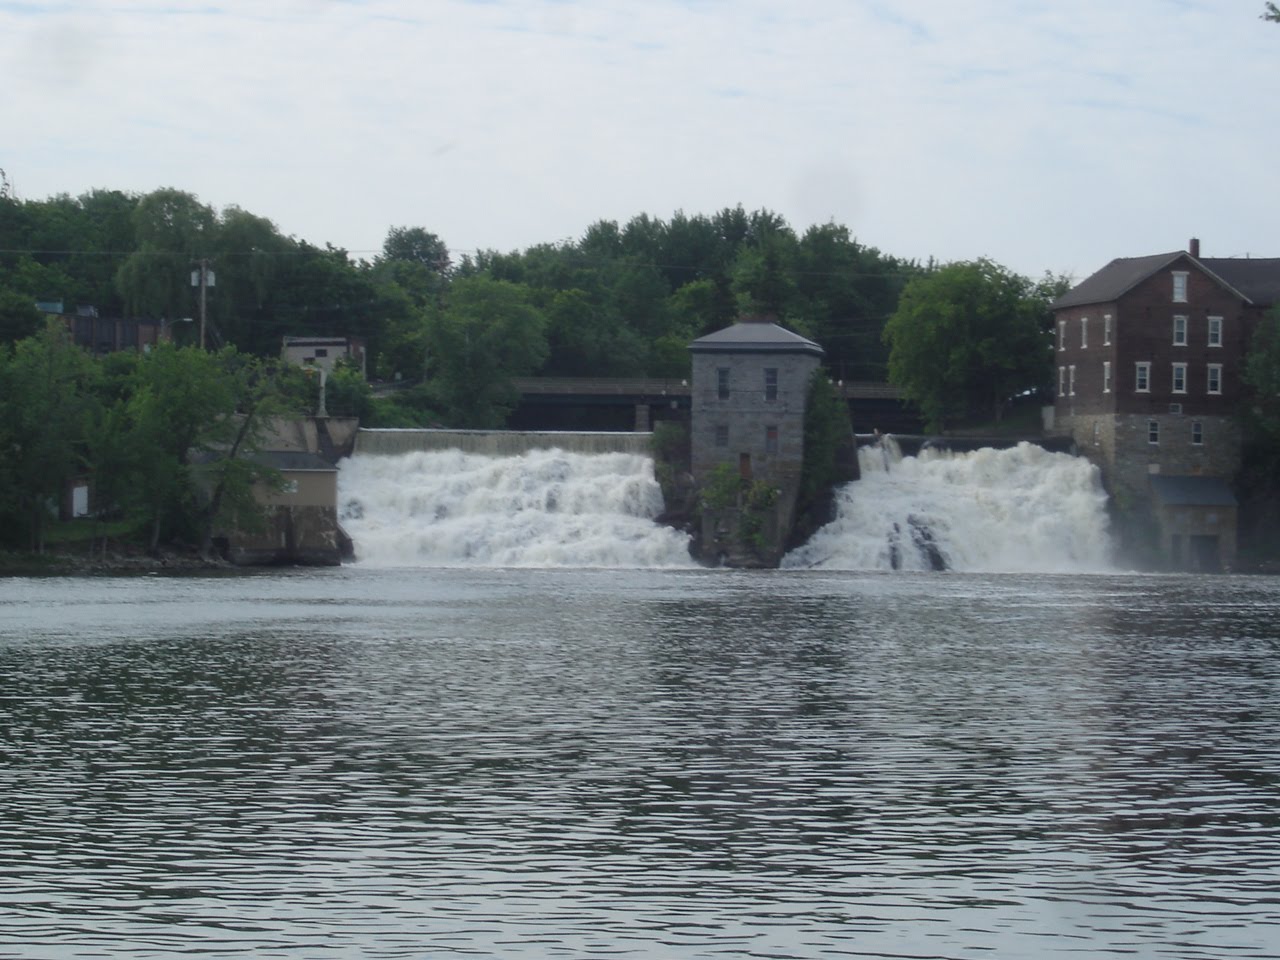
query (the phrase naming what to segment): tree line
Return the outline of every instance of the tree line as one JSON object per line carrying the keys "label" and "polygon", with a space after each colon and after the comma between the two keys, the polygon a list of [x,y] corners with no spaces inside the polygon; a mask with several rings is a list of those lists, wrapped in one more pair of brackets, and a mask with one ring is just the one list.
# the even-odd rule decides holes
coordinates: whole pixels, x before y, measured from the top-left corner
{"label": "tree line", "polygon": [[[175,320],[195,315],[195,297],[189,278],[193,263],[208,259],[217,277],[207,305],[211,341],[257,357],[277,356],[284,335],[351,336],[367,343],[371,378],[422,384],[390,401],[351,398],[389,426],[434,421],[459,426],[499,426],[514,401],[506,382],[514,375],[687,377],[687,343],[746,314],[767,313],[826,347],[830,369],[841,379],[885,380],[889,352],[880,335],[905,285],[931,267],[889,255],[856,240],[845,226],[827,222],[798,232],[774,212],[733,207],[708,215],[636,216],[624,224],[606,220],[590,225],[579,240],[536,245],[521,251],[479,250],[455,256],[438,236],[421,227],[391,227],[379,252],[363,260],[329,244],[321,248],[282,233],[272,222],[234,205],[217,211],[187,192],[165,188],[141,196],[107,189],[28,202],[0,195],[0,339],[12,343],[39,330],[35,301],[62,301],[67,311],[92,304],[102,316]],[[180,343],[197,335],[194,323],[170,327]]]}

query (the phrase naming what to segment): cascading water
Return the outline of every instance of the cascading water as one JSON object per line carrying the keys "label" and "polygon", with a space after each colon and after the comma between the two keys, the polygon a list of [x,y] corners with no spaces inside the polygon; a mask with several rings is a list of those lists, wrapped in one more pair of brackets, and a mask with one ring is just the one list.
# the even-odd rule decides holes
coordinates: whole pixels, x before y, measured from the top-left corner
{"label": "cascading water", "polygon": [[837,518],[817,532],[807,544],[784,557],[783,567],[861,570],[950,570],[980,572],[1088,572],[1109,570],[1110,545],[1104,493],[1096,467],[1086,460],[1023,443],[1011,449],[985,449],[964,453],[925,449],[917,457],[903,457],[895,441],[885,436],[879,444],[859,449],[860,478],[837,491]]}
{"label": "cascading water", "polygon": [[533,449],[519,456],[491,457],[452,449],[387,456],[358,454],[342,463],[339,475],[340,522],[354,541],[357,561],[378,566],[611,567],[692,566],[686,535],[652,521],[664,507],[650,457],[631,453],[581,454],[555,449]]}

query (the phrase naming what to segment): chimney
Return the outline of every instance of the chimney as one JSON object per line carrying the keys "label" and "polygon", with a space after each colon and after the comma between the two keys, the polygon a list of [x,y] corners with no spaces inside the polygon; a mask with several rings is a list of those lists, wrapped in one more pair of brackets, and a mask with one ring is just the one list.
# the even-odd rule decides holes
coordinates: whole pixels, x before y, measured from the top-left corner
{"label": "chimney", "polygon": [[1189,244],[1188,251],[1191,257],[1198,259],[1200,256],[1200,240],[1194,237],[1190,239]]}

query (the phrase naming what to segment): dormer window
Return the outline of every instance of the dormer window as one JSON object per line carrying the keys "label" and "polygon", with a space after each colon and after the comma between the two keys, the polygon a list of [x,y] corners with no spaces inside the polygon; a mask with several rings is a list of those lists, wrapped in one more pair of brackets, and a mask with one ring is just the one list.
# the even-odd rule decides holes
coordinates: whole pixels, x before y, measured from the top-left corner
{"label": "dormer window", "polygon": [[1180,303],[1188,302],[1188,273],[1184,271],[1176,271],[1172,273],[1172,298],[1173,302]]}

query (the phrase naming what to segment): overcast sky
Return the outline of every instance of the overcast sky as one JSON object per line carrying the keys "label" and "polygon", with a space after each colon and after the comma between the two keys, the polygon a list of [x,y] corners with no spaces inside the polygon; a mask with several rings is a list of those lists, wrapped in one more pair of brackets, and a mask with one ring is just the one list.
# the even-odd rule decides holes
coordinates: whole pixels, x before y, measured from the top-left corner
{"label": "overcast sky", "polygon": [[438,234],[455,254],[575,239],[595,220],[714,212],[730,205],[776,210],[796,229],[834,219],[864,243],[905,258],[956,260],[987,256],[1021,273],[1087,275],[1112,258],[1176,250],[1198,235],[1205,256],[1278,256],[1280,25],[1261,22],[1262,0],[964,0],[927,3],[890,0],[580,0],[0,0],[0,165],[24,200],[103,187],[142,192],[175,186],[218,208],[233,204],[269,218],[286,234],[371,257],[392,225],[422,226]]}

